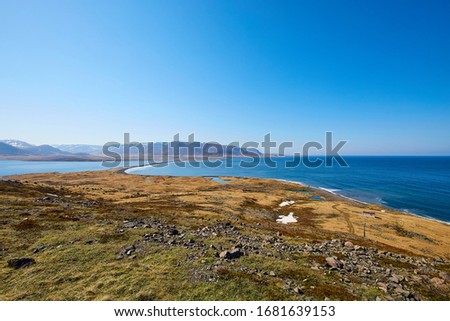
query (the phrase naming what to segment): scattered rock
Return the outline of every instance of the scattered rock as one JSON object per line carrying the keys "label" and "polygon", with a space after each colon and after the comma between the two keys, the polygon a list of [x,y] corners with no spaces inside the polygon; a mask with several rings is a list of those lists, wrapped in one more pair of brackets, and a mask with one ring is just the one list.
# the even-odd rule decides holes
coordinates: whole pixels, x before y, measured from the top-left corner
{"label": "scattered rock", "polygon": [[377,283],[378,289],[379,289],[386,293],[387,293],[387,291],[388,287],[386,283],[380,282]]}
{"label": "scattered rock", "polygon": [[120,253],[115,258],[119,260],[125,258],[123,257],[128,257],[131,259],[137,258],[135,257],[137,256],[132,254],[136,251],[136,247],[133,245],[126,247],[121,250]]}
{"label": "scattered rock", "polygon": [[396,287],[394,291],[397,293],[398,293],[406,297],[410,294],[410,292],[405,290],[400,287]]}
{"label": "scattered rock", "polygon": [[128,229],[137,227],[137,222],[133,221],[128,222],[127,220],[123,225],[124,228],[128,228]]}
{"label": "scattered rock", "polygon": [[98,204],[97,201],[87,201],[83,203],[82,202],[81,206],[86,207],[93,207],[97,205]]}
{"label": "scattered rock", "polygon": [[[218,274],[209,274],[222,270],[232,270],[247,273],[261,278],[278,277],[287,291],[302,294],[304,287],[295,287],[292,280],[283,279],[274,272],[269,270],[263,271],[242,266],[233,260],[245,255],[259,255],[279,258],[285,260],[297,261],[296,255],[302,255],[309,262],[305,265],[317,273],[326,275],[330,274],[330,270],[336,271],[336,283],[353,293],[354,289],[361,287],[366,288],[374,286],[383,292],[378,298],[382,300],[417,300],[416,296],[411,293],[411,286],[418,283],[443,289],[448,281],[448,274],[437,269],[439,265],[446,264],[447,260],[431,258],[423,259],[419,257],[401,255],[373,247],[356,245],[349,241],[343,241],[338,239],[319,242],[307,242],[303,244],[292,244],[285,240],[280,232],[275,231],[260,235],[252,235],[242,234],[238,228],[228,221],[220,221],[208,226],[204,226],[191,230],[183,226],[176,226],[151,218],[142,218],[126,221],[122,229],[150,227],[156,231],[144,235],[143,242],[153,242],[165,247],[183,247],[192,251],[188,256],[187,260],[193,260],[203,263],[202,267],[196,268],[195,277],[210,282],[217,280]],[[122,249],[117,258],[134,258],[137,250],[133,245]],[[221,258],[213,263],[208,260],[201,260],[208,256]],[[405,263],[414,267],[403,267]],[[215,245],[209,245],[212,239]],[[246,226],[240,223],[239,227]],[[180,230],[187,231],[181,234]],[[234,241],[234,246],[229,244]]]}
{"label": "scattered rock", "polygon": [[37,247],[32,249],[32,251],[34,254],[44,251],[46,248],[46,246],[42,244],[39,244]]}

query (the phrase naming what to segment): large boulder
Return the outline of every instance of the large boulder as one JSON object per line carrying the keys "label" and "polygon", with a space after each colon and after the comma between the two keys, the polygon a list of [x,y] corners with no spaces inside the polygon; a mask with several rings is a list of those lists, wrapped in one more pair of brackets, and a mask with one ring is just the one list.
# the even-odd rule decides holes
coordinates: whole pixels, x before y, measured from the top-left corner
{"label": "large boulder", "polygon": [[440,286],[441,286],[445,284],[445,280],[437,277],[435,277],[431,279],[431,283],[434,285],[439,287]]}
{"label": "large boulder", "polygon": [[354,249],[354,244],[352,242],[348,241],[344,243],[344,246],[349,249]]}
{"label": "large boulder", "polygon": [[340,262],[337,258],[331,257],[327,257],[326,259],[327,265],[334,269],[337,269],[342,267],[343,266],[342,262]]}

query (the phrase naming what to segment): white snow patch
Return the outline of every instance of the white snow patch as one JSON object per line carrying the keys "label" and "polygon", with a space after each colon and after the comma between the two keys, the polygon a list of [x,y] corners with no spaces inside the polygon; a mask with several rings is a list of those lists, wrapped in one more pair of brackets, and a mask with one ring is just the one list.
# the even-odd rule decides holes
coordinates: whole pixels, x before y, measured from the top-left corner
{"label": "white snow patch", "polygon": [[294,201],[284,201],[280,203],[279,206],[282,207],[294,204],[296,202]]}
{"label": "white snow patch", "polygon": [[290,212],[289,215],[281,215],[280,214],[279,219],[275,220],[279,223],[285,224],[297,222],[297,220],[294,216],[294,213],[292,212]]}

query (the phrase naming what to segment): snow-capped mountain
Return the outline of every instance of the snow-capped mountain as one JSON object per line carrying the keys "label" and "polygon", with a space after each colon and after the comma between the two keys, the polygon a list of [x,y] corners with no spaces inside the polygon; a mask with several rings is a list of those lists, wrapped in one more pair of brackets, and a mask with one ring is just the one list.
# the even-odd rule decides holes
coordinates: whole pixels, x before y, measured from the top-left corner
{"label": "snow-capped mountain", "polygon": [[11,146],[22,149],[27,148],[35,147],[35,145],[30,144],[26,142],[20,140],[8,139],[6,140],[0,140],[0,142],[2,142]]}
{"label": "snow-capped mountain", "polygon": [[49,145],[42,145],[36,146],[23,141],[17,140],[10,139],[6,140],[0,140],[0,156],[62,156],[69,156],[74,154],[55,148]]}
{"label": "snow-capped mountain", "polygon": [[102,146],[98,145],[76,144],[55,144],[50,146],[66,152],[73,153],[81,153],[93,155],[102,155]]}

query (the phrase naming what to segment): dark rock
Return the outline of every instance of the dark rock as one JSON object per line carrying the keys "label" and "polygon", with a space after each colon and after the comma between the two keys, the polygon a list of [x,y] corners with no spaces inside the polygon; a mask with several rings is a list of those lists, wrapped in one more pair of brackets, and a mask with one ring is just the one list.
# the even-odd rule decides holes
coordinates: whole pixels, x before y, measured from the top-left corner
{"label": "dark rock", "polygon": [[219,254],[219,256],[220,258],[235,259],[240,257],[244,254],[237,248],[235,248],[229,251],[224,251]]}
{"label": "dark rock", "polygon": [[136,247],[133,245],[123,248],[117,256],[116,259],[121,259],[127,256],[129,257],[136,251]]}
{"label": "dark rock", "polygon": [[125,222],[123,226],[125,228],[133,228],[137,227],[137,222],[133,221],[129,221],[131,222]]}
{"label": "dark rock", "polygon": [[175,229],[171,229],[168,233],[169,235],[174,236],[179,235],[179,231]]}
{"label": "dark rock", "polygon": [[44,251],[46,248],[47,247],[42,244],[41,244],[39,245],[38,246],[38,247],[32,249],[32,250],[34,254]]}
{"label": "dark rock", "polygon": [[7,261],[9,267],[11,268],[18,269],[30,266],[36,263],[34,259],[32,258],[20,258],[16,259],[12,259]]}
{"label": "dark rock", "polygon": [[299,295],[304,294],[303,290],[299,287],[296,287],[293,289],[294,293],[299,294]]}
{"label": "dark rock", "polygon": [[92,207],[97,205],[98,204],[97,201],[87,201],[83,203],[82,202],[81,206],[86,207]]}
{"label": "dark rock", "polygon": [[136,250],[136,247],[134,245],[130,245],[132,246],[129,246],[123,249],[121,253],[126,255],[129,256],[133,254]]}
{"label": "dark rock", "polygon": [[417,301],[417,299],[414,295],[413,293],[409,292],[407,296],[406,295],[406,299],[410,300],[411,301]]}

